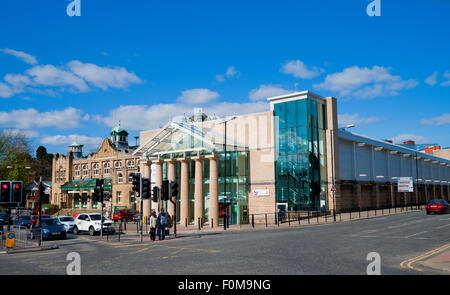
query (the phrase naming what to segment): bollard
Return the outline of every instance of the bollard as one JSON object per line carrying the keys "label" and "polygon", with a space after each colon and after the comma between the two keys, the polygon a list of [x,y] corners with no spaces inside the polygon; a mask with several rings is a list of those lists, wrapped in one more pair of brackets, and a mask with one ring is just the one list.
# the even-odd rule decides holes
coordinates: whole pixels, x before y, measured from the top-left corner
{"label": "bollard", "polygon": [[125,220],[124,227],[125,232],[127,230],[126,226],[127,222],[127,220]]}
{"label": "bollard", "polygon": [[226,216],[223,217],[223,222],[224,230],[228,229],[227,228],[226,220]]}
{"label": "bollard", "polygon": [[185,219],[185,227],[187,227],[188,226],[187,219],[186,217]]}
{"label": "bollard", "polygon": [[214,219],[212,217],[211,220],[211,228],[214,228],[214,221],[213,223]]}
{"label": "bollard", "polygon": [[301,217],[299,213],[298,218],[299,226],[301,223]]}
{"label": "bollard", "polygon": [[267,212],[265,215],[265,219],[266,229],[268,227],[267,216]]}
{"label": "bollard", "polygon": [[308,215],[308,224],[310,224],[310,213],[311,212],[307,211]]}
{"label": "bollard", "polygon": [[118,240],[120,243],[120,239],[122,228],[122,221],[119,226],[119,231]]}
{"label": "bollard", "polygon": [[369,212],[369,208],[367,208],[367,217],[371,216],[370,215]]}
{"label": "bollard", "polygon": [[318,225],[319,223],[319,216],[318,212],[316,212],[317,222]]}
{"label": "bollard", "polygon": [[290,212],[288,212],[288,223],[290,227]]}
{"label": "bollard", "polygon": [[342,221],[342,217],[341,212],[340,210],[339,215],[340,221]]}
{"label": "bollard", "polygon": [[327,212],[325,212],[325,220],[327,224]]}
{"label": "bollard", "polygon": [[280,226],[280,217],[278,212],[277,215],[277,225]]}
{"label": "bollard", "polygon": [[349,210],[350,218],[351,221],[351,210]]}
{"label": "bollard", "polygon": [[199,217],[198,220],[198,230],[201,230],[200,219]]}
{"label": "bollard", "polygon": [[377,216],[377,209],[375,209],[375,216]]}
{"label": "bollard", "polygon": [[255,227],[254,218],[254,214],[252,214],[252,227],[254,228]]}

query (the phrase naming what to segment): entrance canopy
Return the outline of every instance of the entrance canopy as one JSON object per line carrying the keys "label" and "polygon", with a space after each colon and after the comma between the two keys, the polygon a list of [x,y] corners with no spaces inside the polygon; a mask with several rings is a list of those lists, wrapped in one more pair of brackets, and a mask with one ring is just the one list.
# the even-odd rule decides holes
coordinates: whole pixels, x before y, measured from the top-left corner
{"label": "entrance canopy", "polygon": [[[96,180],[95,178],[93,179],[75,179],[65,183],[65,184],[61,186],[61,190],[70,191],[92,190],[94,190],[96,185]],[[112,178],[105,178],[104,181],[104,189],[107,190],[111,190],[112,188]]]}
{"label": "entrance canopy", "polygon": [[[212,141],[210,136],[205,135],[199,127],[193,124],[169,122],[155,135],[137,149],[133,154],[141,156],[157,156],[165,154],[172,154],[196,152],[201,153],[208,153],[216,152],[219,148],[223,150],[223,144]],[[220,138],[223,136],[214,136],[214,138]]]}

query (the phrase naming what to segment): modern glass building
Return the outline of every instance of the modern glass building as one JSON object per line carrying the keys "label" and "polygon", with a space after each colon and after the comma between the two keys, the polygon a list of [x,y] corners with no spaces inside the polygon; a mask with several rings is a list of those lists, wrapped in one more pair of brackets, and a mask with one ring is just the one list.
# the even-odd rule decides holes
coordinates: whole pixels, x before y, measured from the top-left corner
{"label": "modern glass building", "polygon": [[302,99],[273,103],[274,115],[278,123],[275,130],[276,146],[276,196],[278,204],[286,203],[288,211],[311,210],[320,210],[320,193],[326,193],[327,189],[326,142],[325,132],[326,124],[326,111],[324,102],[312,97],[306,97]]}

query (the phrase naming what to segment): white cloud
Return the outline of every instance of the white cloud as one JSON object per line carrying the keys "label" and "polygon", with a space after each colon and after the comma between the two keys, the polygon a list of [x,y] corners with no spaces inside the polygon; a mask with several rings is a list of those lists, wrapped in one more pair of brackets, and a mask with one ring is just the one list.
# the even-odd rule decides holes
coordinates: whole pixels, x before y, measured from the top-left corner
{"label": "white cloud", "polygon": [[34,138],[38,137],[39,133],[38,132],[34,130],[18,129],[5,129],[4,131],[8,133],[15,134],[21,134],[25,136],[27,138]]}
{"label": "white cloud", "polygon": [[249,93],[249,99],[252,100],[262,100],[267,99],[267,98],[281,95],[289,93],[293,92],[292,91],[284,89],[278,85],[260,85],[260,87],[252,90]]}
{"label": "white cloud", "polygon": [[6,48],[2,48],[4,49],[0,49],[0,51],[6,54],[14,56],[29,64],[34,65],[38,63],[36,57],[33,56],[22,51],[17,51],[12,49]]}
{"label": "white cloud", "polygon": [[4,98],[8,98],[13,96],[16,93],[8,85],[1,82],[0,83],[0,97]]}
{"label": "white cloud", "polygon": [[350,96],[362,98],[373,98],[381,96],[389,96],[398,95],[400,90],[408,89],[416,87],[419,83],[413,79],[404,80],[399,76],[392,75],[389,68],[374,66],[370,69],[366,67],[364,69],[357,66],[353,66],[345,69],[341,72],[331,74],[326,76],[325,81],[319,84],[314,84],[313,87],[320,90],[327,90],[339,93],[340,96]]}
{"label": "white cloud", "polygon": [[100,145],[103,139],[100,137],[92,137],[81,135],[75,134],[72,134],[68,135],[64,135],[46,136],[41,138],[41,143],[43,144],[60,145],[69,145],[76,141],[79,144],[91,146],[96,146]]}
{"label": "white cloud", "polygon": [[285,63],[282,67],[280,71],[285,74],[293,75],[294,77],[299,78],[306,79],[310,79],[320,75],[325,70],[315,67],[308,68],[301,60],[293,60]]}
{"label": "white cloud", "polygon": [[446,113],[441,116],[436,117],[429,119],[422,119],[420,122],[421,124],[426,125],[437,125],[435,126],[449,125],[450,123],[450,113]]}
{"label": "white cloud", "polygon": [[[112,127],[116,125],[120,119],[121,125],[127,130],[136,131],[149,130],[161,127],[174,118],[186,115],[188,118],[193,112],[193,107],[185,104],[161,104],[149,106],[143,105],[130,105],[124,106],[111,110],[108,116],[103,117],[99,115],[95,116],[95,120],[100,123]],[[229,102],[221,102],[203,107],[203,112],[210,116],[215,115],[221,117],[229,115],[241,115],[251,113],[261,112],[269,110],[269,104],[265,102],[233,103]]]}
{"label": "white cloud", "polygon": [[361,125],[365,125],[372,124],[379,121],[384,120],[384,118],[377,117],[373,116],[369,117],[363,117],[359,114],[339,114],[338,117],[338,123],[340,127],[345,126],[350,124]]}
{"label": "white cloud", "polygon": [[219,82],[224,82],[226,77],[227,78],[229,79],[235,77],[239,77],[241,73],[240,72],[236,70],[234,66],[229,66],[231,67],[228,67],[225,73],[226,74],[217,74],[216,77],[216,81]]}
{"label": "white cloud", "polygon": [[439,85],[444,86],[450,86],[450,72],[447,70],[443,75],[444,78],[448,80],[443,82]]}
{"label": "white cloud", "polygon": [[435,86],[433,85],[437,84],[437,77],[438,73],[436,70],[434,73],[425,79],[425,83],[431,86]]}
{"label": "white cloud", "polygon": [[73,107],[69,107],[61,111],[58,110],[54,111],[40,113],[34,108],[19,110],[13,110],[9,112],[0,112],[0,126],[4,128],[23,129],[37,128],[54,127],[60,129],[66,129],[79,127],[81,122],[89,119],[89,115],[84,115],[82,111]]}
{"label": "white cloud", "polygon": [[94,64],[88,63],[83,63],[77,60],[75,60],[68,63],[69,69],[78,76],[82,78],[86,81],[103,90],[110,88],[127,88],[131,84],[138,84],[143,81],[133,73],[128,72],[125,68],[121,67],[101,67]]}
{"label": "white cloud", "polygon": [[71,72],[58,68],[52,65],[43,65],[41,66],[36,66],[26,71],[29,76],[33,77],[33,82],[37,85],[48,86],[77,88],[76,89],[82,92],[86,92],[90,90],[84,80],[75,75]]}
{"label": "white cloud", "polygon": [[393,143],[398,143],[402,144],[403,142],[408,141],[410,140],[415,141],[416,144],[421,144],[428,143],[431,141],[427,138],[422,136],[410,134],[402,134],[392,138]]}
{"label": "white cloud", "polygon": [[186,90],[182,92],[181,96],[178,97],[178,101],[182,103],[193,105],[204,104],[210,103],[211,102],[219,97],[219,93],[212,91],[208,89],[189,89],[191,90]]}

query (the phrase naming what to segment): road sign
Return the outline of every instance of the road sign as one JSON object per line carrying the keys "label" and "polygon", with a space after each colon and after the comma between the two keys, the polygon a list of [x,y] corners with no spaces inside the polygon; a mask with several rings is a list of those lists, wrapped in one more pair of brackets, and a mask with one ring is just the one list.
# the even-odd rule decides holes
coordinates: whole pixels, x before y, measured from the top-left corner
{"label": "road sign", "polygon": [[414,192],[413,179],[413,177],[398,177],[398,192]]}
{"label": "road sign", "polygon": [[13,232],[8,232],[6,235],[6,247],[9,248],[13,248],[15,245],[15,233]]}
{"label": "road sign", "polygon": [[331,190],[333,192],[337,191],[336,190],[336,187],[333,183]]}

